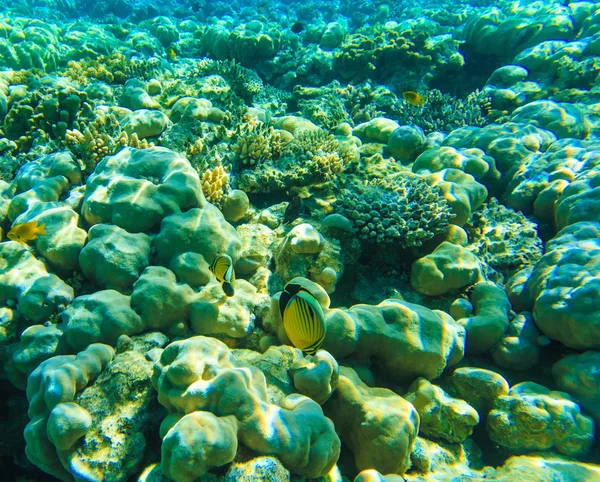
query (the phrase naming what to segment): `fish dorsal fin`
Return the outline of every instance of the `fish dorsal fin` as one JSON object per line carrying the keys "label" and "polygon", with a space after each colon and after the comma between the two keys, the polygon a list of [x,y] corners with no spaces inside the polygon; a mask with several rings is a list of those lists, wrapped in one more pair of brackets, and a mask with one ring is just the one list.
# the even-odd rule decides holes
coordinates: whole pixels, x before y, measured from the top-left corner
{"label": "fish dorsal fin", "polygon": [[279,300],[279,307],[280,313],[282,317],[286,307],[291,299],[293,295],[294,295],[303,289],[301,285],[293,283],[288,283],[284,288],[284,289],[281,293]]}

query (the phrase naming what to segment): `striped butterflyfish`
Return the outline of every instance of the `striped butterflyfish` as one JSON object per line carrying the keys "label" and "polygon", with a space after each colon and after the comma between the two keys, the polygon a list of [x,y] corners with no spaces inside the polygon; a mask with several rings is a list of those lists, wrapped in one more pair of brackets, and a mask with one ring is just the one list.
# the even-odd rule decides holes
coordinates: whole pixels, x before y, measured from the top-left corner
{"label": "striped butterflyfish", "polygon": [[309,355],[313,355],[317,352],[324,340],[326,332],[326,326],[323,312],[318,302],[309,291],[297,284],[287,284],[279,299],[279,307],[282,317],[285,331],[293,345]]}
{"label": "striped butterflyfish", "polygon": [[222,283],[222,288],[225,294],[229,297],[234,295],[235,274],[231,257],[227,255],[221,255],[216,257],[209,267],[210,271],[214,274],[217,280]]}

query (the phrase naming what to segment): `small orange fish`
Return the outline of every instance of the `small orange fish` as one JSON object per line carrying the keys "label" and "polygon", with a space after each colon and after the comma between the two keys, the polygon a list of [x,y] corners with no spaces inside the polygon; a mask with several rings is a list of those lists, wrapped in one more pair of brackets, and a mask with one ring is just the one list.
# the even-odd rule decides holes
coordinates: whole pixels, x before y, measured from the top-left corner
{"label": "small orange fish", "polygon": [[168,50],[168,54],[172,62],[176,62],[177,60],[177,56],[176,52],[173,47],[170,47]]}
{"label": "small orange fish", "polygon": [[416,92],[412,91],[407,91],[402,94],[402,95],[405,100],[414,106],[421,107],[425,104],[425,98],[420,94]]}
{"label": "small orange fish", "polygon": [[38,225],[38,222],[34,220],[14,226],[11,229],[7,234],[7,236],[10,240],[25,244],[30,241],[37,239],[38,235],[42,234],[46,234],[45,225],[43,224]]}

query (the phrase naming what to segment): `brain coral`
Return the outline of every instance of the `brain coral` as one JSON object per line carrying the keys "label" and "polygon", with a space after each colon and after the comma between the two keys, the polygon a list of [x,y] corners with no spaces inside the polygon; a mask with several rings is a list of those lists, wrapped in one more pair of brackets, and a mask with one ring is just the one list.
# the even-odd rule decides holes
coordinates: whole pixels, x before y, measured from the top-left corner
{"label": "brain coral", "polygon": [[354,222],[359,236],[365,242],[383,245],[395,245],[403,247],[420,246],[424,242],[443,230],[449,223],[452,216],[447,201],[440,195],[439,191],[419,176],[398,176],[392,179],[371,181],[366,185],[354,183],[340,190],[334,209]]}

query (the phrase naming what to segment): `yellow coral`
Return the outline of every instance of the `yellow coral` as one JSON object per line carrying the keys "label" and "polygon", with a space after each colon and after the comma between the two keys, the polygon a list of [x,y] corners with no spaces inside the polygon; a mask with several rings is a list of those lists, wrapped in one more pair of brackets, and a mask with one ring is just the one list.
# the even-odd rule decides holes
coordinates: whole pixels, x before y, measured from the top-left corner
{"label": "yellow coral", "polygon": [[244,165],[253,165],[271,159],[277,160],[282,155],[283,144],[280,133],[271,127],[267,126],[252,115],[244,115],[243,121],[239,127],[238,136],[235,144],[233,144],[232,149],[237,155]]}
{"label": "yellow coral", "polygon": [[119,124],[114,115],[101,113],[97,110],[98,117],[92,122],[88,124],[82,132],[76,129],[67,130],[65,136],[65,145],[79,158],[84,162],[86,171],[91,172],[94,168],[104,157],[115,154],[123,147],[147,148],[155,145],[145,139],[140,140],[136,134],[129,135],[125,132],[120,130]]}
{"label": "yellow coral", "polygon": [[90,81],[99,80],[110,84],[114,83],[123,84],[130,78],[135,77],[148,77],[152,68],[152,62],[144,60],[131,59],[121,53],[115,52],[109,56],[100,56],[95,59],[83,59],[79,61],[72,61],[68,62],[68,76],[86,86]]}
{"label": "yellow coral", "polygon": [[228,184],[229,172],[220,163],[212,169],[207,169],[204,173],[201,180],[203,192],[208,201],[214,204],[220,204],[224,197],[224,196],[228,189]]}

